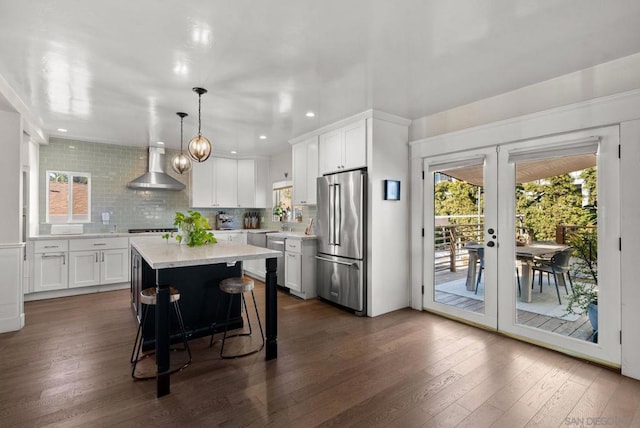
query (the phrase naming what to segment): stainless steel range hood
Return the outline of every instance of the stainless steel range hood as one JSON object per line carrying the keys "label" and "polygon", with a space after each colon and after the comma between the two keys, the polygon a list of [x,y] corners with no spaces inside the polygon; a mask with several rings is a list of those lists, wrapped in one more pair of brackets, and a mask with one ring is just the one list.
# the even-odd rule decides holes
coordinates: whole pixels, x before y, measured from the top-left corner
{"label": "stainless steel range hood", "polygon": [[148,172],[132,181],[128,184],[128,188],[146,190],[152,189],[173,190],[181,190],[185,188],[184,184],[165,173],[165,152],[164,148],[154,147],[149,147]]}

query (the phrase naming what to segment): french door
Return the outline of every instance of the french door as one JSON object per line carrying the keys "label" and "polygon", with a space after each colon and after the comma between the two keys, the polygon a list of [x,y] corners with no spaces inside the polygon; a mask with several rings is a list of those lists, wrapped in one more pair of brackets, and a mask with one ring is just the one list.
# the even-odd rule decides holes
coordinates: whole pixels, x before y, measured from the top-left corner
{"label": "french door", "polygon": [[[620,253],[618,127],[613,126],[433,156],[424,159],[424,286],[423,305],[425,309],[459,319],[555,349],[612,365],[620,364]],[[586,315],[566,312],[575,285],[598,288],[598,329],[595,333]],[[576,238],[586,239],[597,263],[597,279],[570,276],[581,260]],[[559,263],[565,253],[565,265]]]}

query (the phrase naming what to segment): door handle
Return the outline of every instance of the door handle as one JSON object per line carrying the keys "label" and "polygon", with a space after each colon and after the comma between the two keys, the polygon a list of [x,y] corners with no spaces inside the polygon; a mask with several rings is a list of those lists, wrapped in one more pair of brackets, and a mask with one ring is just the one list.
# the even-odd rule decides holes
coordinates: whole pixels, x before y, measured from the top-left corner
{"label": "door handle", "polygon": [[318,256],[314,257],[318,260],[339,264],[347,266],[354,266],[354,264],[357,268],[357,263],[353,262],[349,263],[350,262],[345,262],[333,260],[325,258]]}
{"label": "door handle", "polygon": [[488,246],[486,247],[493,247],[495,246],[495,242],[493,241],[488,241],[486,245]]}

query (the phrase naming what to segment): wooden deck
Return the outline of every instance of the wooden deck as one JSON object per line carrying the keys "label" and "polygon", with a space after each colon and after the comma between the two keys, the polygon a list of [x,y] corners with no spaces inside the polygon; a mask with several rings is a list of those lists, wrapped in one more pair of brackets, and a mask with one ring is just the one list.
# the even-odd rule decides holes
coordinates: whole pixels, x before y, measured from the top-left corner
{"label": "wooden deck", "polygon": [[[546,316],[535,313],[517,309],[517,320],[519,324],[525,325],[579,339],[591,341],[593,338],[593,330],[587,316],[583,315],[577,321],[568,321],[553,317]],[[435,301],[462,309],[478,313],[484,313],[484,302],[453,294],[439,291],[435,292]],[[456,280],[466,276],[466,269],[456,272],[441,271],[437,273],[437,279],[439,283],[443,283]]]}

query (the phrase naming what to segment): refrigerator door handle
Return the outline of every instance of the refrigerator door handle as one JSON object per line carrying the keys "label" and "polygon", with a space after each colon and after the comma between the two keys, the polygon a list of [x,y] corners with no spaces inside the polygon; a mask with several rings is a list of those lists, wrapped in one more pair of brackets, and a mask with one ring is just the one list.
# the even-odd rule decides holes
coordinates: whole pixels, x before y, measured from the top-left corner
{"label": "refrigerator door handle", "polygon": [[341,217],[342,213],[341,200],[341,185],[337,184],[336,183],[334,193],[334,212],[335,210],[334,218],[334,244],[338,246],[341,244]]}
{"label": "refrigerator door handle", "polygon": [[315,256],[315,257],[317,260],[326,261],[326,262],[339,264],[347,266],[355,266],[357,269],[357,263],[355,262],[344,262],[321,257],[319,256]]}
{"label": "refrigerator door handle", "polygon": [[334,245],[334,239],[335,215],[334,206],[335,192],[334,185],[330,183],[329,188],[329,220],[328,224],[329,228],[328,233],[329,231],[329,245]]}

